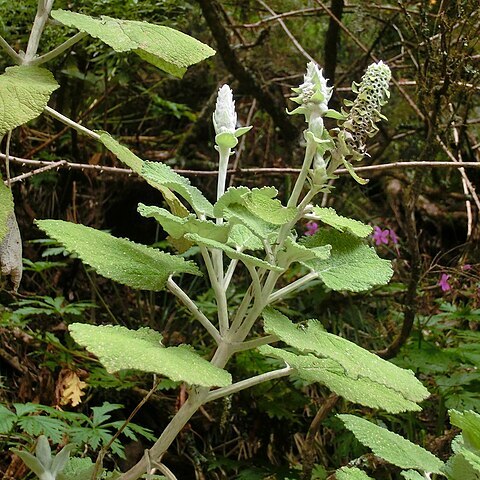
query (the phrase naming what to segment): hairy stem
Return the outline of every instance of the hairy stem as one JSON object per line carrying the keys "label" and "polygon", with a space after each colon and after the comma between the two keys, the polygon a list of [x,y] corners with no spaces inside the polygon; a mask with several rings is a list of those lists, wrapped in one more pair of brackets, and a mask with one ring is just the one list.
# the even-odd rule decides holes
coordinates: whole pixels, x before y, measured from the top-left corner
{"label": "hairy stem", "polygon": [[220,333],[207,317],[202,313],[198,307],[182,289],[178,286],[171,277],[167,281],[167,286],[168,290],[176,296],[187,309],[191,312],[195,319],[197,319],[213,338],[218,345],[221,340]]}
{"label": "hairy stem", "polygon": [[22,56],[15,51],[1,35],[0,36],[0,46],[13,60],[16,64],[21,64],[23,60]]}
{"label": "hairy stem", "polygon": [[277,370],[258,375],[235,383],[229,386],[217,389],[209,392],[205,400],[205,403],[224,397],[259,384],[268,381],[290,375],[294,369],[289,366],[287,366],[282,369]]}
{"label": "hairy stem", "polygon": [[280,289],[271,294],[268,299],[268,304],[274,303],[282,299],[289,294],[314,280],[319,277],[316,272],[310,272],[304,276]]}
{"label": "hairy stem", "polygon": [[88,35],[87,33],[83,32],[79,32],[49,52],[45,54],[32,59],[29,63],[31,65],[39,65],[47,62],[57,57],[77,43]]}
{"label": "hairy stem", "polygon": [[317,148],[315,142],[307,142],[307,147],[305,153],[304,160],[299,176],[298,176],[291,195],[287,203],[287,207],[296,207],[299,198],[304,186],[308,173],[310,167],[312,162]]}
{"label": "hairy stem", "polygon": [[61,122],[90,137],[98,141],[100,140],[100,135],[93,131],[74,121],[58,112],[50,107],[46,106],[44,110],[46,112]]}
{"label": "hairy stem", "polygon": [[41,36],[53,5],[54,0],[38,0],[37,12],[30,35],[25,55],[22,62],[25,65],[29,65],[34,58],[37,52]]}

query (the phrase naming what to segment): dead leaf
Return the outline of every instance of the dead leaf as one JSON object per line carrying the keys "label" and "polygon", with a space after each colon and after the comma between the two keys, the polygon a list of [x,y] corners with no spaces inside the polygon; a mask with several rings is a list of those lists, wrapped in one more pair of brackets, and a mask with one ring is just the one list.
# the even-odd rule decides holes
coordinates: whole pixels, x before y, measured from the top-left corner
{"label": "dead leaf", "polygon": [[22,264],[22,243],[19,228],[14,214],[12,211],[7,220],[7,233],[0,245],[0,270],[1,274],[9,277],[13,286],[13,290],[17,291],[21,280],[23,267]]}
{"label": "dead leaf", "polygon": [[60,373],[56,388],[57,402],[61,405],[69,405],[76,406],[81,403],[81,397],[86,394],[83,390],[87,387],[87,383],[81,381],[77,374],[71,370],[63,369]]}

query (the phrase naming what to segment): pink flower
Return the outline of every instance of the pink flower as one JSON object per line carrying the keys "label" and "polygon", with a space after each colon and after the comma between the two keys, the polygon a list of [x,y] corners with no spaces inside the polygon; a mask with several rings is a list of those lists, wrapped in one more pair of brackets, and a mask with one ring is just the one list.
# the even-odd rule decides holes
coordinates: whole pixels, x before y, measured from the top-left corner
{"label": "pink flower", "polygon": [[467,271],[472,269],[472,266],[470,264],[466,264],[461,267],[461,268],[463,271]]}
{"label": "pink flower", "polygon": [[399,239],[394,230],[392,229],[390,229],[389,232],[391,242],[395,245],[397,245],[399,243]]}
{"label": "pink flower", "polygon": [[310,221],[306,224],[306,228],[305,235],[311,236],[315,234],[317,231],[319,227],[319,226],[316,222],[312,221]]}
{"label": "pink flower", "polygon": [[388,244],[389,240],[389,231],[388,229],[382,230],[380,227],[376,226],[374,228],[374,232],[372,236],[372,237],[375,242],[376,246],[383,244]]}
{"label": "pink flower", "polygon": [[447,291],[451,290],[451,286],[448,282],[451,276],[448,274],[442,274],[441,277],[440,282],[439,280],[438,284],[441,288],[443,292],[447,292]]}

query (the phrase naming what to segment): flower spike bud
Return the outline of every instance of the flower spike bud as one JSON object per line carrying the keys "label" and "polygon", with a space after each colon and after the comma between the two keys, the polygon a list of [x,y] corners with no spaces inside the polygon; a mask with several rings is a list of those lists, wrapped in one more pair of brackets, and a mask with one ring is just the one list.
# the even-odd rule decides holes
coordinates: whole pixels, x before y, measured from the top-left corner
{"label": "flower spike bud", "polygon": [[304,76],[304,82],[297,88],[291,89],[299,95],[291,100],[301,105],[288,114],[303,114],[308,123],[314,117],[323,117],[328,111],[328,103],[332,95],[333,87],[327,87],[327,81],[324,77],[321,69],[313,62],[307,63],[307,70]]}
{"label": "flower spike bud", "polygon": [[213,116],[213,122],[216,135],[215,140],[218,147],[229,148],[234,148],[238,142],[237,138],[250,130],[253,127],[246,127],[236,128],[237,122],[237,115],[235,109],[235,103],[233,99],[233,93],[230,87],[226,84],[219,89],[216,103],[216,107]]}
{"label": "flower spike bud", "polygon": [[347,104],[351,107],[346,120],[343,124],[344,137],[350,150],[350,154],[357,160],[361,159],[365,154],[365,144],[367,137],[372,137],[379,131],[375,123],[385,118],[380,112],[382,107],[387,103],[389,96],[389,81],[391,78],[391,72],[388,66],[381,61],[374,63],[368,67],[359,84],[354,83],[351,88],[357,95],[354,101]]}

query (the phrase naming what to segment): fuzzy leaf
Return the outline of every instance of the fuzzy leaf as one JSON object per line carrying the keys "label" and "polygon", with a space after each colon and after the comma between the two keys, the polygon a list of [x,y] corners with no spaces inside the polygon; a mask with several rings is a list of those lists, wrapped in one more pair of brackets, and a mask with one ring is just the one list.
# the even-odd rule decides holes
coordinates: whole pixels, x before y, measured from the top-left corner
{"label": "fuzzy leaf", "polygon": [[46,436],[42,435],[38,439],[35,451],[35,455],[37,458],[46,469],[49,470],[52,464],[52,460],[51,449],[49,442]]}
{"label": "fuzzy leaf", "polygon": [[146,61],[171,74],[181,78],[185,72],[187,67],[203,60],[215,54],[215,51],[206,45],[189,36],[171,28],[138,21],[124,20],[103,16],[99,19],[77,13],[61,10],[55,10],[50,13],[54,19],[67,26],[73,27],[103,41],[118,52],[133,51]]}
{"label": "fuzzy leaf", "polygon": [[60,452],[56,454],[52,462],[51,468],[50,470],[52,474],[56,477],[58,474],[64,470],[66,466],[70,456],[71,452],[77,448],[74,444],[69,444],[64,446]]}
{"label": "fuzzy leaf", "polygon": [[236,224],[231,227],[227,243],[236,249],[247,250],[263,250],[264,246],[259,238],[248,228],[241,224]]}
{"label": "fuzzy leaf", "polygon": [[49,100],[51,93],[59,87],[52,74],[47,70],[43,68],[32,66],[13,66],[6,69],[4,74],[0,75],[0,139],[8,131],[13,129],[39,116],[43,111]]}
{"label": "fuzzy leaf", "polygon": [[158,291],[163,289],[168,278],[171,274],[184,272],[196,275],[202,275],[195,264],[180,257],[171,255],[149,247],[129,241],[89,227],[58,220],[41,220],[36,222],[38,226],[50,236],[58,241],[68,250],[77,254],[84,262],[92,267],[101,275],[134,288],[154,291]]}
{"label": "fuzzy leaf", "polygon": [[62,480],[90,480],[94,469],[94,464],[91,459],[87,457],[83,458],[74,457],[70,458],[65,468],[62,473],[59,477]]}
{"label": "fuzzy leaf", "polygon": [[333,230],[320,229],[315,235],[303,238],[301,244],[308,248],[318,247],[326,245],[332,245],[331,254],[329,258],[325,260],[314,259],[303,262],[307,267],[316,272],[326,285],[333,290],[347,290],[355,292],[363,291],[378,285],[387,284],[393,274],[393,271],[388,260],[380,259],[373,248],[368,246],[360,239],[347,233],[343,233]]}
{"label": "fuzzy leaf", "polygon": [[3,182],[3,181],[0,175],[0,245],[7,234],[8,228],[7,221],[10,215],[13,213],[14,209],[13,197],[11,191]]}
{"label": "fuzzy leaf", "polygon": [[153,162],[148,161],[144,162],[141,175],[154,186],[157,184],[168,188],[182,196],[194,209],[199,214],[204,214],[213,218],[213,206],[204,196],[199,189],[191,185],[188,179],[178,174],[168,166],[160,162]]}
{"label": "fuzzy leaf", "polygon": [[[465,450],[461,451],[451,457],[450,458],[444,468],[444,473],[449,480],[480,480],[480,467],[476,469],[466,458],[463,453],[468,452]],[[479,463],[480,465],[480,458]]]}
{"label": "fuzzy leaf", "polygon": [[365,472],[355,467],[343,467],[336,471],[335,474],[336,480],[373,480]]}
{"label": "fuzzy leaf", "polygon": [[409,470],[405,471],[402,471],[401,474],[406,480],[425,480],[425,477],[419,473],[415,470]]}
{"label": "fuzzy leaf", "polygon": [[28,452],[19,450],[12,447],[11,451],[21,458],[24,463],[40,478],[46,473],[45,467],[41,463],[35,456]]}
{"label": "fuzzy leaf", "polygon": [[313,207],[312,212],[323,222],[342,232],[348,231],[350,233],[361,238],[367,237],[372,231],[372,227],[356,220],[338,215],[333,208]]}
{"label": "fuzzy leaf", "polygon": [[132,152],[126,147],[122,145],[112,137],[106,132],[97,131],[101,138],[99,139],[106,148],[113,153],[124,163],[135,172],[140,175],[142,171],[144,161]]}
{"label": "fuzzy leaf", "polygon": [[477,450],[480,454],[480,415],[473,411],[469,411],[459,412],[455,410],[449,410],[450,421],[452,425],[454,425],[462,429],[462,436],[466,447],[472,449]]}
{"label": "fuzzy leaf", "polygon": [[285,240],[285,247],[283,251],[279,252],[277,258],[279,265],[280,265],[286,268],[293,262],[301,262],[313,259],[326,260],[330,255],[331,246],[329,245],[320,246],[320,247],[307,248],[303,245],[297,243],[290,237]]}
{"label": "fuzzy leaf", "polygon": [[267,189],[254,189],[243,196],[243,205],[253,214],[264,221],[268,222],[275,225],[283,225],[293,220],[297,214],[297,208],[284,207],[279,200],[274,198],[277,194],[276,190],[275,194],[264,191]]}
{"label": "fuzzy leaf", "polygon": [[211,221],[199,220],[195,215],[191,214],[187,217],[179,217],[174,215],[162,208],[154,206],[147,206],[140,203],[137,211],[143,216],[149,218],[155,218],[158,222],[169,235],[176,239],[182,238],[187,233],[194,233],[200,236],[220,242],[227,242],[230,227],[227,225],[217,225]]}
{"label": "fuzzy leaf", "polygon": [[68,327],[75,341],[97,356],[109,373],[130,369],[163,375],[175,381],[182,381],[190,384],[208,387],[215,386],[225,386],[231,384],[231,375],[226,371],[214,366],[194,352],[191,347],[184,345],[177,347],[163,347],[161,343],[162,335],[148,328],[142,328],[135,331],[119,326],[97,326],[75,323]]}
{"label": "fuzzy leaf", "polygon": [[353,343],[345,339],[327,332],[323,328],[317,320],[309,320],[306,327],[293,324],[286,316],[271,308],[263,310],[264,326],[265,332],[275,335],[287,344],[305,353],[311,353],[320,358],[329,358],[341,365],[348,377],[353,379],[366,378],[393,391],[411,402],[417,402],[421,401],[429,396],[429,392],[415,377],[411,371],[402,369],[391,363],[384,360]]}
{"label": "fuzzy leaf", "polygon": [[412,469],[435,473],[442,473],[443,462],[425,449],[386,429],[378,426],[368,421],[353,415],[341,414],[337,415],[344,423],[347,429],[353,432],[358,441],[364,445],[370,448],[375,455],[401,468]]}
{"label": "fuzzy leaf", "polygon": [[209,239],[200,236],[196,234],[186,234],[184,237],[199,245],[222,250],[229,258],[238,259],[247,265],[262,268],[279,272],[283,272],[283,268],[269,263],[256,257],[240,252],[225,244]]}
{"label": "fuzzy leaf", "polygon": [[405,398],[397,392],[368,378],[356,377],[349,376],[340,363],[331,359],[319,358],[311,354],[299,355],[269,346],[263,346],[258,349],[264,355],[285,360],[287,364],[296,369],[298,376],[304,380],[312,383],[317,382],[323,384],[335,393],[349,401],[373,408],[380,408],[392,413],[421,410],[417,404]]}

